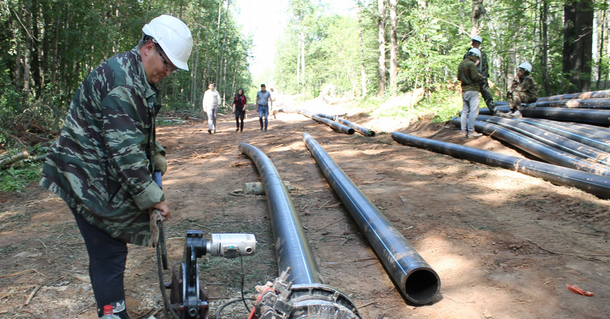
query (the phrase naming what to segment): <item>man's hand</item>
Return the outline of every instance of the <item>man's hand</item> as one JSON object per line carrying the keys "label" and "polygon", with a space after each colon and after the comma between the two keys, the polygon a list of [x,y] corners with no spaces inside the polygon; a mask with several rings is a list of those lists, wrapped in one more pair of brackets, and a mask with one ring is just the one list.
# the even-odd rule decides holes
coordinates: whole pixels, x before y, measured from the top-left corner
{"label": "man's hand", "polygon": [[151,212],[155,209],[157,209],[161,211],[161,215],[163,218],[162,222],[163,221],[165,221],[169,219],[171,215],[170,212],[169,206],[166,201],[161,201],[149,209],[149,213],[153,213]]}

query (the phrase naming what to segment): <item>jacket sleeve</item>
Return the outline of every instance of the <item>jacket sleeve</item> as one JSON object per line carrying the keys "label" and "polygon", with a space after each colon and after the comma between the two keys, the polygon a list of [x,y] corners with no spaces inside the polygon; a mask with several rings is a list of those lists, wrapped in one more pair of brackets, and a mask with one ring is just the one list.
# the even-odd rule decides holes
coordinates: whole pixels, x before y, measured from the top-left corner
{"label": "jacket sleeve", "polygon": [[481,72],[482,77],[486,79],[489,78],[489,69],[488,65],[487,56],[484,52],[481,51],[482,55],[481,62],[480,61],[481,67]]}
{"label": "jacket sleeve", "polygon": [[149,168],[150,162],[146,154],[146,147],[152,127],[145,125],[148,114],[148,106],[146,100],[140,97],[132,87],[118,87],[108,94],[102,102],[102,109],[104,141],[110,167],[127,187],[130,194],[137,206],[142,210],[148,209],[164,199],[163,191],[153,182],[151,173]]}
{"label": "jacket sleeve", "polygon": [[470,65],[469,64],[468,70],[470,79],[474,82],[479,82],[481,79],[482,78],[480,74],[479,74],[475,64],[474,63]]}

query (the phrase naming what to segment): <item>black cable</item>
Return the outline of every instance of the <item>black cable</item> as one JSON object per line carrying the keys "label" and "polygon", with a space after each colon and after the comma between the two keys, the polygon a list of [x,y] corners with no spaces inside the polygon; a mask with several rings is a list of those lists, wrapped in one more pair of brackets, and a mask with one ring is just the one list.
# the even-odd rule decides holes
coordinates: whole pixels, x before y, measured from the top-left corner
{"label": "black cable", "polygon": [[229,301],[221,306],[218,310],[216,314],[216,319],[220,319],[220,315],[222,311],[225,307],[229,305],[243,300],[245,304],[245,300],[254,300],[254,298],[248,298],[244,299],[240,298],[238,299],[236,299]]}
{"label": "black cable", "polygon": [[[179,317],[172,308],[170,302],[167,297],[165,290],[165,285],[163,279],[161,260],[160,247],[159,243],[157,243],[156,247],[157,259],[158,273],[160,288],[162,295],[165,308],[169,310],[172,317],[176,319],[179,319]],[[157,227],[161,227],[160,223],[162,222],[158,221],[157,222]]]}
{"label": "black cable", "polygon": [[241,297],[243,301],[244,305],[249,313],[250,313],[250,310],[245,300],[244,295],[244,275],[243,258],[244,257],[240,256],[241,266]]}

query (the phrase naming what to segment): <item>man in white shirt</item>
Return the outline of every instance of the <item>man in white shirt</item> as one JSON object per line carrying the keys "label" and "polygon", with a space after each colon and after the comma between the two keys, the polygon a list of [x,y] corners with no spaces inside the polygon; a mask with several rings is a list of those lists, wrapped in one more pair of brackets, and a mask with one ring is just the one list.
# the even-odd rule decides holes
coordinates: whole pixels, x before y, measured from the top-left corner
{"label": "man in white shirt", "polygon": [[221,101],[221,98],[219,94],[215,89],[214,83],[210,83],[208,86],[208,90],[205,91],[203,99],[203,111],[207,113],[208,119],[208,127],[209,125],[208,134],[216,133],[217,111]]}

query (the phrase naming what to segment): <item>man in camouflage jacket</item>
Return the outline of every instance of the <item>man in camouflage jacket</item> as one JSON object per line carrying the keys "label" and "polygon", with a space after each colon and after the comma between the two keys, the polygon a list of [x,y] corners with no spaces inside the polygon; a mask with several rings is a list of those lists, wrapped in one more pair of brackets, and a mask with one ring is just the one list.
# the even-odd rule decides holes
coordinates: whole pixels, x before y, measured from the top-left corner
{"label": "man in camouflage jacket", "polygon": [[[489,69],[488,64],[487,57],[485,52],[481,50],[481,46],[482,38],[478,35],[472,37],[471,47],[479,49],[481,53],[480,62],[477,66],[478,73],[479,73],[483,76],[479,82],[479,90],[487,106],[493,115],[498,115],[498,112],[494,102],[493,97],[491,93],[488,81],[489,76]],[[466,59],[468,52],[464,55],[464,59]]]}
{"label": "man in camouflage jacket", "polygon": [[530,75],[531,65],[527,62],[523,62],[518,68],[518,72],[513,80],[507,93],[507,98],[509,103],[510,111],[509,115],[516,117],[521,117],[521,103],[532,103],[538,100],[538,87],[534,80]]}
{"label": "man in camouflage jacket", "polygon": [[[136,48],[107,60],[90,73],[75,93],[59,139],[53,143],[43,169],[41,185],[57,194],[65,200],[74,215],[86,244],[90,260],[90,277],[100,316],[102,306],[110,304],[114,307],[114,313],[123,318],[128,318],[125,306],[123,279],[127,253],[127,243],[146,246],[150,239],[149,212],[157,208],[165,219],[169,217],[169,208],[162,190],[153,180],[152,174],[156,170],[164,171],[164,157],[154,156],[165,152],[155,140],[155,117],[159,109],[155,104],[158,92],[155,84],[177,69],[159,43],[146,34]],[[181,21],[173,17],[161,16],[166,19]]]}

